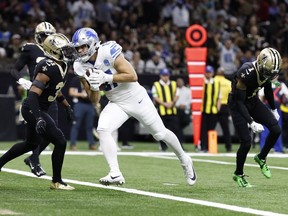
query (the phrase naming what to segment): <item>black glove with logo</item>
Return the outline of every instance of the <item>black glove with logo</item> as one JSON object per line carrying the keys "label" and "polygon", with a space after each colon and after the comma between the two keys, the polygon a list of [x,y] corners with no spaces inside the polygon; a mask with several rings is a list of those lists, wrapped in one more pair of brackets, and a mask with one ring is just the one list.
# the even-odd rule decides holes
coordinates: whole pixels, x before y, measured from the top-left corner
{"label": "black glove with logo", "polygon": [[66,116],[67,119],[70,123],[73,119],[73,111],[70,105],[66,107],[65,106]]}
{"label": "black glove with logo", "polygon": [[36,132],[41,135],[45,133],[46,129],[46,121],[41,117],[40,117],[36,119]]}

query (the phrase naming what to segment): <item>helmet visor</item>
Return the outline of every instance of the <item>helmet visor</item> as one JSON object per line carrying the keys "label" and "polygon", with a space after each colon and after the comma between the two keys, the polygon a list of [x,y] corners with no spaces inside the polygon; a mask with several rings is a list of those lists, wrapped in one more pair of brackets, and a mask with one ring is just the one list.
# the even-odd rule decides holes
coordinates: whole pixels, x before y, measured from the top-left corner
{"label": "helmet visor", "polygon": [[62,50],[63,55],[64,59],[67,59],[68,61],[72,61],[76,60],[78,56],[77,53],[76,49],[72,46],[68,45],[69,46],[65,46],[61,48]]}

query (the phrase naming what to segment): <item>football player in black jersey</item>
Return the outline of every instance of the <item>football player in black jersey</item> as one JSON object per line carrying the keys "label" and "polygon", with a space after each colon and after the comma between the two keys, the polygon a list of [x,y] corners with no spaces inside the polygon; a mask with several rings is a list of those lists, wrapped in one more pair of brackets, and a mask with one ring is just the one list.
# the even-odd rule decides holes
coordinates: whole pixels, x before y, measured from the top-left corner
{"label": "football player in black jersey", "polygon": [[[35,65],[45,58],[45,57],[42,45],[47,36],[57,32],[51,23],[46,22],[42,22],[36,26],[34,36],[36,43],[27,43],[22,47],[20,56],[17,60],[14,66],[11,71],[12,75],[17,81],[25,90],[29,90],[33,80]],[[39,154],[49,145],[48,141],[44,139],[42,143],[34,150],[31,156],[24,159],[25,164],[27,164],[30,168],[32,173],[39,177],[46,174],[39,161]],[[56,102],[53,102],[49,109],[49,113],[58,125],[58,107]],[[20,76],[20,72],[24,67],[27,64],[30,80],[26,80]]]}
{"label": "football player in black jersey", "polygon": [[53,174],[52,181],[50,189],[72,190],[75,188],[63,182],[61,174],[65,151],[66,149],[66,140],[64,134],[58,127],[55,122],[47,112],[52,102],[55,101],[64,105],[68,120],[72,120],[72,110],[69,104],[61,92],[61,90],[65,84],[68,67],[68,62],[73,59],[74,49],[68,44],[70,43],[67,37],[59,33],[55,33],[47,37],[43,43],[43,47],[45,54],[47,57],[39,62],[36,67],[32,84],[27,97],[23,102],[21,111],[24,118],[27,123],[26,140],[16,144],[5,153],[0,159],[0,169],[8,162],[21,155],[36,148],[41,142],[43,138],[55,145],[52,155],[52,166]]}
{"label": "football player in black jersey", "polygon": [[[278,51],[272,48],[264,48],[259,54],[256,61],[244,63],[236,73],[234,80],[232,82],[232,90],[229,96],[229,106],[234,125],[240,139],[240,146],[237,152],[236,163],[236,169],[233,176],[233,180],[241,187],[252,187],[245,178],[244,172],[243,171],[246,158],[251,146],[251,138],[248,125],[249,125],[253,132],[258,133],[264,130],[263,125],[264,125],[270,130],[264,146],[259,154],[255,155],[254,160],[259,164],[261,171],[266,178],[271,178],[271,173],[266,163],[266,158],[269,152],[274,145],[281,133],[281,130],[278,124],[279,116],[274,103],[274,97],[271,82],[278,77],[282,62],[281,56]],[[269,103],[270,109],[259,100],[258,91],[264,86],[265,97]]]}

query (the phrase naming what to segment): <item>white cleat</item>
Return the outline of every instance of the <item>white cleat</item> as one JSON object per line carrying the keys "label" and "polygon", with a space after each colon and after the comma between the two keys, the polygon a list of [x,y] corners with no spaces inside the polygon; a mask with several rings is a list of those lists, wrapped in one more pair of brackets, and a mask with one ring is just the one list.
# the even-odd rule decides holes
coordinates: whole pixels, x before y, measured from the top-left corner
{"label": "white cleat", "polygon": [[50,189],[59,190],[74,190],[75,188],[63,182],[58,182],[54,183],[52,182],[50,186]]}
{"label": "white cleat", "polygon": [[193,185],[196,183],[196,179],[197,179],[196,173],[193,167],[193,163],[190,157],[188,155],[186,163],[182,164],[182,167],[184,171],[184,174],[186,178],[187,183],[192,186]]}
{"label": "white cleat", "polygon": [[99,182],[100,184],[108,186],[109,185],[123,185],[125,182],[125,180],[122,174],[120,173],[119,173],[115,175],[116,174],[111,174],[109,173],[108,175],[100,179]]}

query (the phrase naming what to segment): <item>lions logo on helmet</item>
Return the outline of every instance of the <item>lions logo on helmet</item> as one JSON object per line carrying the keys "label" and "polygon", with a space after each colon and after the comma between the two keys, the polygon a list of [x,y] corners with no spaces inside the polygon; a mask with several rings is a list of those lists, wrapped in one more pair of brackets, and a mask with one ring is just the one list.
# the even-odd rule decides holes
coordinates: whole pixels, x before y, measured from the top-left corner
{"label": "lions logo on helmet", "polygon": [[37,44],[42,45],[42,44],[47,36],[52,34],[57,32],[56,31],[56,30],[53,25],[48,22],[42,22],[36,26],[35,31],[35,35],[34,33],[35,40]]}
{"label": "lions logo on helmet", "polygon": [[74,47],[71,46],[70,43],[69,39],[64,35],[60,33],[55,33],[51,35],[50,35],[44,40],[43,44],[43,48],[46,56],[55,60],[60,61],[66,62],[73,61],[75,56],[76,51],[75,51]]}
{"label": "lions logo on helmet", "polygon": [[98,49],[100,45],[100,43],[98,35],[93,29],[89,28],[81,28],[75,32],[72,38],[72,43],[73,45],[76,49],[84,45],[86,45],[88,49],[87,50],[85,53],[81,53],[79,56],[79,59],[84,62],[87,62],[90,58]]}
{"label": "lions logo on helmet", "polygon": [[264,48],[260,53],[257,58],[257,63],[259,72],[262,74],[265,79],[273,80],[274,79],[279,75],[282,63],[282,61],[281,57],[279,53],[276,49],[272,48]]}

